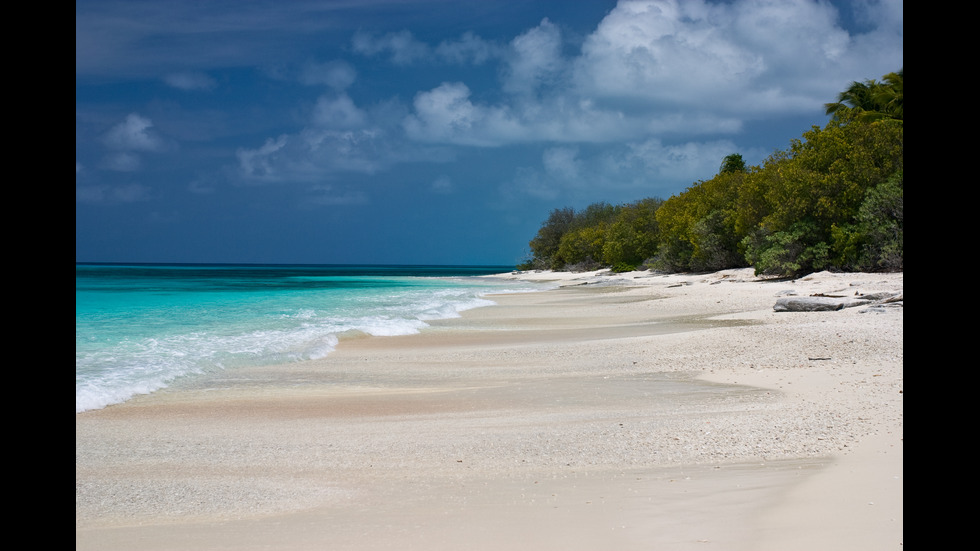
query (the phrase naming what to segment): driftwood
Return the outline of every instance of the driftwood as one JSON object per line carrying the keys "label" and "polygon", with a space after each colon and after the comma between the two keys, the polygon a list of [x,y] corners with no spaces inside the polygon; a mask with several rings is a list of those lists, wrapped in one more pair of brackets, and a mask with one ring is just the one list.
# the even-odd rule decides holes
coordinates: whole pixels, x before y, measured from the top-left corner
{"label": "driftwood", "polygon": [[850,297],[827,295],[820,294],[806,297],[798,297],[794,296],[778,298],[773,308],[777,312],[802,312],[825,311],[836,311],[851,307],[868,306],[876,304],[890,304],[903,302],[903,293],[874,293],[866,295],[857,295]]}
{"label": "driftwood", "polygon": [[843,309],[845,307],[844,303],[841,299],[828,297],[785,297],[787,298],[778,298],[773,308],[777,312],[801,312],[824,311],[834,311]]}

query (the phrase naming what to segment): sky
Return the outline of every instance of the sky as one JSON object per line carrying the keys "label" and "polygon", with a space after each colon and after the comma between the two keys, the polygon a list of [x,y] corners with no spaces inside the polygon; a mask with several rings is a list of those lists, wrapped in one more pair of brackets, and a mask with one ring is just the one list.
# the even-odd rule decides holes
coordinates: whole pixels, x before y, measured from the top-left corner
{"label": "sky", "polygon": [[901,0],[479,0],[218,0],[208,1],[76,0],[76,262],[123,262],[515,265],[528,257],[528,243],[553,209],[602,202],[622,204],[650,197],[666,199],[717,173],[724,156],[736,153],[755,166],[815,125],[827,124],[824,106],[851,82],[877,78],[903,67],[903,4]]}

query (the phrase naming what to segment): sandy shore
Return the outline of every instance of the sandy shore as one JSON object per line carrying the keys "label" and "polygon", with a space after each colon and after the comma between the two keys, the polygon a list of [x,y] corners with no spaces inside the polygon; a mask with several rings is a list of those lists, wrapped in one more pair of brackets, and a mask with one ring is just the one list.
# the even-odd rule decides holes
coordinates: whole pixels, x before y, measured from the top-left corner
{"label": "sandy shore", "polygon": [[816,274],[795,280],[762,281],[745,269],[698,275],[524,273],[512,277],[558,280],[564,287],[550,291],[492,297],[497,305],[466,312],[462,318],[437,322],[419,335],[381,338],[349,336],[325,360],[220,373],[100,410],[76,414],[76,549],[81,550],[416,550],[717,550],[902,549],[903,540],[903,315],[901,301],[881,308],[857,307],[828,312],[773,312],[775,299],[788,293],[846,295],[903,291],[903,274]]}

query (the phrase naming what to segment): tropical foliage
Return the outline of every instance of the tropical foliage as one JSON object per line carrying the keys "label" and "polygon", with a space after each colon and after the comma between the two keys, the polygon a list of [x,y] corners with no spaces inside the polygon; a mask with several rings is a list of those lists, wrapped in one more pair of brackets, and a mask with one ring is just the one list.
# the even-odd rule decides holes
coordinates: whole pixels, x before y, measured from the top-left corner
{"label": "tropical foliage", "polygon": [[847,89],[839,94],[836,102],[825,104],[826,114],[831,115],[836,119],[851,117],[867,122],[885,119],[903,120],[903,69],[884,76],[880,82],[873,80],[867,80],[863,82],[852,82]]}
{"label": "tropical foliage", "polygon": [[532,255],[520,268],[567,269],[594,269],[605,265],[619,271],[643,267],[663,271],[703,271],[752,266],[758,275],[793,276],[816,270],[903,270],[903,73],[902,69],[877,81],[855,82],[839,95],[837,102],[826,106],[831,119],[824,128],[814,126],[786,150],[773,153],[759,166],[747,167],[740,154],[725,156],[716,177],[698,182],[667,200],[651,198],[624,205],[594,204],[579,213],[569,207],[554,210],[530,244]]}

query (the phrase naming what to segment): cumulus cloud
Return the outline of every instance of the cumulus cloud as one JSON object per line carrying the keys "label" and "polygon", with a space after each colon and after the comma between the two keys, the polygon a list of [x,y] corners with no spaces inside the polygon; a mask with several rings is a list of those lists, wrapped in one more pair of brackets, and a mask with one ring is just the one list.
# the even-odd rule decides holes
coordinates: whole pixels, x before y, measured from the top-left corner
{"label": "cumulus cloud", "polygon": [[405,128],[413,139],[468,145],[500,145],[530,141],[587,142],[596,143],[638,139],[644,136],[665,138],[740,133],[748,121],[788,114],[820,113],[823,104],[858,74],[865,78],[874,71],[853,66],[860,63],[880,67],[883,74],[902,65],[901,6],[890,0],[870,3],[888,25],[854,36],[839,26],[840,15],[831,3],[805,0],[750,0],[732,3],[710,3],[703,0],[634,0],[620,2],[585,39],[577,56],[564,56],[561,29],[547,19],[510,41],[502,58],[501,89],[506,94],[494,102],[475,102],[470,88],[463,82],[448,83],[416,95],[413,114],[406,120]]}
{"label": "cumulus cloud", "polygon": [[540,87],[558,78],[565,62],[562,55],[562,40],[559,28],[546,18],[540,24],[517,37],[511,43],[503,86],[505,90],[511,93],[525,94],[534,92]]}
{"label": "cumulus cloud", "polygon": [[406,128],[410,136],[424,140],[447,139],[467,132],[485,116],[480,109],[469,100],[470,90],[464,83],[444,83],[432,90],[418,93],[414,99],[415,114],[406,119]]}
{"label": "cumulus cloud", "polygon": [[692,136],[707,134],[735,134],[742,130],[744,122],[742,118],[731,115],[716,114],[708,111],[691,112],[677,111],[668,111],[661,113],[651,113],[645,119],[644,123],[645,129],[644,134],[664,137],[681,135]]}
{"label": "cumulus cloud", "polygon": [[286,146],[289,138],[285,135],[281,135],[275,139],[269,138],[261,147],[254,149],[240,148],[236,153],[242,174],[248,179],[263,181],[274,181],[278,179],[277,171],[273,168],[282,149]]}
{"label": "cumulus cloud", "polygon": [[434,53],[440,59],[450,63],[481,65],[491,60],[502,56],[504,49],[496,43],[486,40],[467,30],[459,39],[441,42],[436,48]]}
{"label": "cumulus cloud", "polygon": [[766,64],[758,52],[745,47],[726,33],[720,8],[706,5],[699,1],[679,2],[666,0],[622,2],[613,9],[583,44],[581,57],[576,62],[575,77],[581,93],[607,98],[624,98],[667,106],[686,106],[720,98],[745,85],[762,73]]}
{"label": "cumulus cloud", "polygon": [[317,126],[345,130],[363,127],[367,121],[367,116],[365,112],[357,107],[349,96],[343,94],[335,97],[321,96],[317,102],[312,114],[312,123]]}
{"label": "cumulus cloud", "polygon": [[[763,113],[800,112],[817,109],[848,81],[848,71],[854,72],[854,60],[880,59],[883,54],[863,45],[862,36],[852,36],[840,27],[838,10],[831,3],[802,0],[753,0],[731,3],[709,3],[702,0],[638,0],[619,3],[584,42],[581,56],[575,60],[574,80],[581,94],[602,98],[626,98],[653,106],[704,109],[711,112],[757,116]],[[901,66],[902,44],[900,36],[882,51],[893,60],[881,74]],[[839,80],[826,78],[839,73]]]}
{"label": "cumulus cloud", "polygon": [[619,164],[621,170],[627,169],[650,176],[651,180],[678,181],[686,181],[693,182],[699,179],[706,179],[717,173],[721,160],[727,155],[737,150],[737,146],[730,140],[722,140],[706,142],[688,142],[680,144],[666,144],[656,138],[629,144],[615,160]]}
{"label": "cumulus cloud", "polygon": [[147,118],[143,117],[136,113],[131,113],[121,122],[111,128],[104,136],[104,144],[111,149],[121,151],[140,151],[151,152],[163,150],[164,144],[163,140],[153,129],[153,123]]}
{"label": "cumulus cloud", "polygon": [[398,65],[407,65],[420,60],[428,58],[431,54],[431,50],[428,45],[414,38],[411,32],[404,30],[403,31],[388,33],[381,36],[376,36],[370,33],[360,31],[353,36],[351,45],[354,52],[364,55],[373,56],[384,54],[388,56],[392,62]]}
{"label": "cumulus cloud", "polygon": [[256,183],[295,182],[314,182],[345,172],[372,174],[397,162],[410,161],[409,155],[402,157],[397,152],[389,150],[381,130],[370,128],[341,130],[325,127],[309,126],[294,134],[267,140],[262,146],[253,149],[242,148],[237,151],[239,173],[246,182]]}
{"label": "cumulus cloud", "polygon": [[306,124],[294,132],[267,139],[260,147],[240,148],[236,151],[238,175],[247,183],[301,182],[318,182],[345,173],[373,174],[399,163],[414,162],[444,162],[451,158],[444,148],[422,145],[407,139],[401,126],[408,109],[395,102],[381,102],[366,109],[361,107],[345,92],[336,93],[330,92],[320,96],[308,113]]}
{"label": "cumulus cloud", "polygon": [[101,167],[108,170],[126,172],[140,170],[142,163],[141,153],[160,152],[166,149],[166,142],[153,128],[153,124],[151,120],[136,113],[131,113],[121,122],[110,128],[102,137],[103,145],[111,151],[101,160]]}
{"label": "cumulus cloud", "polygon": [[140,156],[127,151],[121,152],[114,152],[105,156],[101,164],[102,168],[115,171],[126,172],[130,172],[137,171],[141,165],[141,161]]}
{"label": "cumulus cloud", "polygon": [[501,185],[503,193],[513,199],[528,196],[545,200],[553,200],[560,196],[576,198],[591,196],[599,188],[604,194],[627,193],[638,199],[635,190],[642,190],[646,196],[669,196],[661,189],[671,189],[678,182],[692,182],[714,176],[723,157],[736,150],[736,145],[729,140],[669,144],[655,138],[606,147],[586,155],[577,147],[560,146],[546,149],[542,154],[539,165],[524,165],[515,169],[513,177]]}
{"label": "cumulus cloud", "polygon": [[577,158],[578,154],[578,148],[570,147],[557,147],[548,149],[543,153],[542,162],[545,171],[549,176],[569,181],[576,181],[580,179],[582,170],[582,164],[581,160]]}
{"label": "cumulus cloud", "polygon": [[363,31],[356,32],[351,41],[351,50],[358,54],[371,57],[385,57],[394,64],[404,66],[422,62],[437,62],[462,65],[481,65],[491,60],[504,57],[506,48],[494,42],[486,40],[470,31],[464,32],[459,38],[452,40],[444,40],[434,47],[415,38],[409,30],[402,30],[381,35],[377,35]]}
{"label": "cumulus cloud", "polygon": [[[498,63],[496,87],[481,81],[447,80],[438,86],[416,91],[411,102],[383,115],[360,107],[347,91],[356,77],[353,67],[341,61],[307,65],[300,79],[303,83],[328,86],[332,91],[318,98],[306,126],[295,133],[270,140],[260,148],[239,150],[241,172],[253,180],[312,179],[315,175],[346,170],[370,173],[407,160],[415,161],[413,146],[503,147],[518,144],[537,144],[544,152],[539,166],[520,168],[510,182],[543,198],[578,181],[633,186],[651,178],[688,182],[714,174],[722,157],[738,149],[733,141],[749,124],[775,116],[822,114],[822,105],[853,79],[870,78],[902,66],[901,3],[894,0],[875,0],[853,6],[853,11],[876,10],[867,28],[861,33],[849,32],[840,27],[840,15],[832,3],[808,0],[748,0],[736,2],[711,2],[704,0],[632,0],[619,2],[582,41],[575,54],[559,26],[547,18],[507,42],[495,43],[470,32],[432,47],[406,30],[386,34],[354,33],[350,50],[360,55],[383,58],[397,65]],[[579,145],[603,146],[586,156]]]}
{"label": "cumulus cloud", "polygon": [[414,100],[415,113],[405,118],[404,127],[409,137],[423,141],[443,142],[467,145],[487,146],[498,145],[507,141],[517,140],[522,127],[512,116],[507,108],[474,104],[470,99],[471,92],[464,83],[442,83],[438,88],[417,94]]}
{"label": "cumulus cloud", "polygon": [[419,141],[483,147],[494,147],[522,143],[608,143],[634,139],[653,133],[664,135],[689,135],[736,132],[742,127],[739,119],[719,117],[708,114],[652,113],[629,112],[611,107],[601,108],[592,100],[577,98],[572,94],[564,95],[552,94],[540,100],[521,98],[511,102],[489,103],[474,102],[469,87],[460,82],[442,84],[434,89],[418,93],[413,102],[413,112],[406,116],[403,125],[408,137]]}
{"label": "cumulus cloud", "polygon": [[551,97],[547,103],[524,101],[494,104],[473,102],[469,87],[460,82],[442,84],[434,89],[416,94],[413,104],[414,111],[405,118],[403,126],[408,137],[419,141],[483,147],[495,147],[510,144],[536,142],[603,142],[638,135],[645,125],[641,119],[629,119],[621,112],[614,110],[603,110],[586,101],[575,102],[566,97]]}

